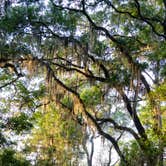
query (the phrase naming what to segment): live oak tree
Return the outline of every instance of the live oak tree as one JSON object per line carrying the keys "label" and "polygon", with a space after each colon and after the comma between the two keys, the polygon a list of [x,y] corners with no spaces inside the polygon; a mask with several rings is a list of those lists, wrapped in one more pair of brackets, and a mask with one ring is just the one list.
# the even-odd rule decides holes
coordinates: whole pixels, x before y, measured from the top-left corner
{"label": "live oak tree", "polygon": [[[46,91],[42,97],[35,96],[34,100],[38,99],[36,103],[31,100],[33,92],[27,93],[25,98],[22,97],[18,102],[22,103],[22,99],[25,105],[29,103],[28,107],[35,109],[42,105],[53,103],[71,114],[76,121],[82,125],[87,125],[93,130],[97,132],[111,143],[121,159],[121,165],[131,165],[131,160],[122,149],[117,138],[122,131],[131,135],[135,141],[136,145],[134,147],[138,153],[138,157],[140,153],[144,156],[144,160],[142,164],[146,164],[150,166],[164,165],[165,131],[165,90],[165,78],[166,70],[165,66],[166,48],[166,0],[116,0],[99,0],[89,1],[81,0],[69,1],[51,0],[46,3],[41,0],[19,0],[21,1],[10,2],[7,7],[2,3],[0,21],[0,62],[1,72],[10,77],[8,82],[1,83],[1,89],[14,84],[17,90],[17,82],[24,77],[39,78],[45,78]],[[65,95],[67,102],[63,103]],[[131,143],[131,153],[133,148]]]}

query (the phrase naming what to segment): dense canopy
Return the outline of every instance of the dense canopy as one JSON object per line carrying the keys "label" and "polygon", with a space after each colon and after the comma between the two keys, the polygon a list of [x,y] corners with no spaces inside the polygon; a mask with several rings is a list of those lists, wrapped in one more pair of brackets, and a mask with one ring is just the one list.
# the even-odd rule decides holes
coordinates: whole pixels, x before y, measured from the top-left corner
{"label": "dense canopy", "polygon": [[[165,151],[166,145],[166,25],[166,0],[47,0],[2,0],[0,6],[0,106],[0,142],[1,146],[0,153],[0,162],[5,165],[4,155],[7,155],[15,165],[25,165],[54,166],[83,165],[83,159],[88,158],[85,165],[92,166],[117,164],[121,166],[164,166],[166,159]],[[104,139],[106,147],[104,154],[108,155],[107,160],[99,162],[93,160],[94,150],[94,143],[94,139]],[[17,150],[15,143],[11,140],[11,136],[23,138],[21,150],[25,152],[23,156]],[[118,156],[116,162],[112,161],[116,152]],[[32,162],[34,157],[37,162]]]}

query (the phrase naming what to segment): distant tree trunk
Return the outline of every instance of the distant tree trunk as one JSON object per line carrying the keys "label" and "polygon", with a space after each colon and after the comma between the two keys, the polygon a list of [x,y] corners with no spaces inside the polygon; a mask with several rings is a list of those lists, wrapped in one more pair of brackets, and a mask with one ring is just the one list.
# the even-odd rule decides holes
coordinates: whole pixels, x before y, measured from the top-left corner
{"label": "distant tree trunk", "polygon": [[113,147],[112,145],[109,149],[109,153],[108,151],[109,155],[107,166],[110,166],[111,162],[112,152],[111,152]]}
{"label": "distant tree trunk", "polygon": [[89,141],[91,145],[90,148],[91,146],[90,153],[88,150],[86,144],[89,136],[87,136],[89,135],[85,136],[83,143],[83,148],[86,154],[87,158],[87,162],[88,166],[92,166],[92,163],[94,151],[94,143],[93,138],[94,140],[94,135],[91,136],[89,140]]}

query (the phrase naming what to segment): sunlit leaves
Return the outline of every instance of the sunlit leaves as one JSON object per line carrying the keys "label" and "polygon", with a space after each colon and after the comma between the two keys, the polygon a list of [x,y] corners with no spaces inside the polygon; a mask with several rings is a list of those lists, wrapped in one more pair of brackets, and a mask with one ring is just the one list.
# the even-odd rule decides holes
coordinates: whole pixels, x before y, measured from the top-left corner
{"label": "sunlit leaves", "polygon": [[[125,154],[125,155],[127,158],[130,164],[130,166],[141,165],[145,159],[144,160],[144,156],[139,147],[137,143],[133,141],[133,143],[132,141],[130,145],[126,144],[125,146],[124,144],[123,151]],[[121,161],[120,166],[124,166],[126,165],[122,162]],[[133,159],[134,157],[134,161]]]}
{"label": "sunlit leaves", "polygon": [[165,82],[156,88],[155,89],[155,90],[151,92],[152,97],[156,99],[154,100],[161,102],[165,102],[166,100],[166,82]]}
{"label": "sunlit leaves", "polygon": [[[165,133],[166,129],[166,113],[165,100],[166,102],[165,94],[166,90],[165,83],[163,83],[163,84],[159,86],[153,91],[150,94],[149,100],[146,106],[144,106],[141,110],[140,116],[142,120],[142,121],[146,127],[149,134],[150,139],[152,139],[158,146],[158,137],[162,139],[165,143],[166,137],[162,134]],[[156,106],[157,107],[156,109],[157,113],[153,111],[154,107],[153,102],[151,101],[155,101],[157,103]],[[159,118],[161,121],[160,127],[159,124]],[[158,116],[158,123],[156,121],[156,119]],[[156,122],[158,124],[158,125],[159,126],[156,126]]]}
{"label": "sunlit leaves", "polygon": [[[74,121],[72,119],[71,115],[67,112],[64,110],[61,111],[56,109],[56,107],[52,105],[53,106],[45,107],[48,109],[45,109],[41,112],[36,112],[34,115],[35,124],[35,128],[31,131],[33,132],[32,136],[33,136],[30,140],[30,146],[33,146],[32,151],[38,151],[38,149],[40,153],[48,163],[55,163],[64,165],[68,163],[71,159],[77,153],[77,149],[81,140],[82,135],[80,126]],[[41,162],[42,158],[39,158],[38,160],[39,164]]]}
{"label": "sunlit leaves", "polygon": [[80,95],[82,100],[83,100],[86,105],[87,106],[92,107],[90,106],[94,106],[100,103],[102,99],[102,94],[100,89],[98,89],[100,88],[96,86],[92,86],[94,87],[86,88],[82,91],[81,95]]}

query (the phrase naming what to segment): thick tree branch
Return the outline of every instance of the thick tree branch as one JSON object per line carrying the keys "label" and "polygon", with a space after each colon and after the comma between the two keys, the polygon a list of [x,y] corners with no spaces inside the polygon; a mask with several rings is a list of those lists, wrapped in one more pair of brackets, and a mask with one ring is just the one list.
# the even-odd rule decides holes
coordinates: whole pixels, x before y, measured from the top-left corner
{"label": "thick tree branch", "polygon": [[[134,61],[127,50],[126,49],[118,40],[111,35],[107,29],[103,27],[97,26],[91,18],[87,13],[85,7],[85,1],[83,0],[82,1],[83,10],[79,10],[79,12],[82,12],[86,17],[92,26],[97,30],[103,31],[109,39],[113,42],[117,44],[117,46],[125,57],[126,57],[129,63],[130,64],[134,64],[132,65],[136,66],[137,70],[140,70],[138,66]],[[148,84],[146,80],[142,74],[141,75],[141,80],[147,89],[147,93],[149,90],[150,89]],[[65,9],[67,8],[65,7],[61,7],[63,10],[63,8]],[[68,8],[66,9],[70,10],[70,8]]]}
{"label": "thick tree branch", "polygon": [[76,71],[76,72],[81,74],[90,79],[93,79],[98,81],[105,82],[107,81],[106,78],[95,76],[92,74],[90,75],[76,68],[72,67],[68,67],[64,64],[60,64],[52,62],[51,64],[61,67],[61,68],[66,70],[67,71]]}
{"label": "thick tree branch", "polygon": [[100,126],[101,125],[104,123],[109,123],[113,124],[114,128],[120,130],[129,132],[138,142],[140,139],[140,138],[134,130],[130,128],[123,126],[119,125],[111,118],[96,118]]}
{"label": "thick tree branch", "polygon": [[45,61],[47,61],[51,63],[52,62],[58,60],[60,60],[66,63],[66,65],[75,67],[80,69],[84,69],[85,68],[76,64],[72,63],[72,61],[62,57],[56,56],[58,57],[52,58],[41,58]]}
{"label": "thick tree branch", "polygon": [[[138,13],[139,16],[141,20],[145,22],[151,27],[153,32],[157,35],[163,37],[165,39],[166,39],[166,35],[165,34],[161,34],[157,32],[155,27],[154,26],[147,18],[142,15],[141,8],[140,4],[138,0],[134,0],[135,2]],[[162,24],[163,26],[163,23]]]}
{"label": "thick tree branch", "polygon": [[143,139],[146,140],[147,140],[147,134],[146,136],[145,130],[143,126],[140,121],[140,119],[139,119],[135,109],[133,109],[130,102],[128,98],[122,89],[118,88],[117,89],[118,91],[122,97],[123,100],[126,105],[126,107],[130,115],[133,120],[134,123],[136,127],[138,132]]}
{"label": "thick tree branch", "polygon": [[48,22],[42,22],[44,21],[35,20],[37,21],[33,21],[33,22],[43,26],[44,27],[50,32],[53,36],[54,37],[62,41],[65,41],[75,43],[80,44],[79,40],[78,40],[71,36],[67,37],[69,36],[61,36],[61,35],[56,33],[50,28],[49,24],[52,24]]}
{"label": "thick tree branch", "polygon": [[50,72],[53,78],[60,86],[73,95],[78,99],[81,106],[83,110],[83,111],[88,118],[93,124],[97,129],[100,134],[111,142],[113,145],[118,154],[124,162],[128,165],[126,160],[120,149],[118,144],[116,140],[110,135],[104,132],[95,119],[91,114],[87,111],[83,101],[82,100],[79,95],[76,91],[72,89],[67,86],[55,76],[54,72],[48,63],[44,62],[41,60],[39,60],[40,63],[46,67],[49,72],[49,74]]}
{"label": "thick tree branch", "polygon": [[[114,6],[116,5],[112,5],[114,4],[110,1],[108,0],[103,0],[106,4],[114,9],[117,13],[122,14],[126,14],[130,16],[131,18],[136,19],[142,21],[144,20],[140,19],[139,15],[133,15],[131,12],[123,10],[119,10],[119,9]],[[162,25],[163,24],[161,20],[156,17],[149,18],[144,16],[145,19],[151,21],[159,23]]]}
{"label": "thick tree branch", "polygon": [[116,8],[111,2],[112,1],[106,0],[104,0],[105,3],[113,8],[117,13],[122,14],[126,14],[130,16],[131,18],[136,19],[142,21],[146,23],[151,27],[153,32],[157,35],[163,37],[165,39],[166,39],[166,35],[164,34],[162,34],[158,33],[155,27],[152,23],[153,22],[160,23],[160,25],[164,27],[165,30],[165,25],[161,20],[156,17],[149,18],[142,15],[140,8],[140,4],[139,4],[138,0],[135,0],[137,10],[138,14],[139,15],[133,15],[131,12],[127,11],[123,11]]}
{"label": "thick tree branch", "polygon": [[[126,58],[128,60],[129,64],[134,64],[132,65],[136,66],[137,70],[140,70],[137,63],[135,63],[133,59],[127,50],[125,46],[124,46],[112,35],[109,32],[106,28],[96,25],[96,24],[91,18],[86,11],[85,6],[85,2],[86,1],[82,0],[82,9],[77,9],[66,7],[62,7],[64,6],[57,5],[52,1],[51,1],[54,6],[62,10],[68,10],[70,11],[82,13],[88,20],[90,23],[96,30],[103,31],[108,38],[113,42],[116,43],[116,44],[120,51]],[[45,27],[49,29],[49,30],[53,35],[54,36],[62,40],[68,40],[72,42],[74,41],[75,42],[79,44],[82,49],[83,47],[79,41],[71,37],[62,37],[56,34],[51,30],[47,24],[39,21],[38,23],[40,24],[40,23],[44,25]],[[147,93],[150,89],[150,88],[146,80],[142,74],[141,75],[141,80],[145,86],[145,88],[147,89]],[[100,66],[104,73],[106,77],[107,79],[109,75],[103,66]],[[88,52],[87,53],[88,55]]]}

